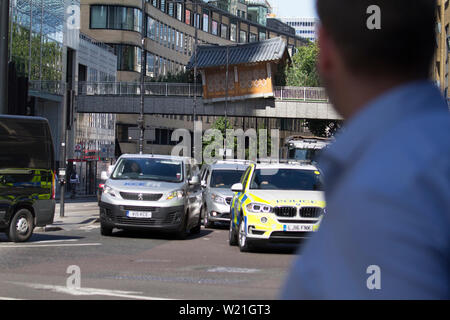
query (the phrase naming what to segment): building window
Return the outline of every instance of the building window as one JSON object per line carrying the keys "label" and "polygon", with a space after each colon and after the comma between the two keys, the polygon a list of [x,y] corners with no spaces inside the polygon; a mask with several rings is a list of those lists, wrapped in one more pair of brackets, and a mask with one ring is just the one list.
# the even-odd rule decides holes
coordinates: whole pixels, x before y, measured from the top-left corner
{"label": "building window", "polygon": [[259,41],[262,41],[267,39],[266,34],[265,32],[260,32],[259,35]]}
{"label": "building window", "polygon": [[204,32],[208,32],[209,30],[209,15],[204,13],[203,16],[203,30]]}
{"label": "building window", "polygon": [[99,28],[106,28],[107,22],[107,6],[91,6],[90,19],[91,23],[90,24],[92,29]]}
{"label": "building window", "polygon": [[240,32],[240,36],[239,41],[241,43],[246,43],[247,41],[247,32],[241,30]]}
{"label": "building window", "polygon": [[183,8],[182,4],[177,4],[177,19],[180,21],[182,21],[182,18]]}
{"label": "building window", "polygon": [[224,24],[221,24],[221,37],[225,39],[228,39],[228,26]]}
{"label": "building window", "polygon": [[152,40],[156,40],[157,34],[157,22],[153,19],[151,17],[147,17],[147,37],[151,39]]}
{"label": "building window", "polygon": [[256,42],[257,40],[257,35],[253,33],[250,33],[249,38],[249,42]]}
{"label": "building window", "polygon": [[236,43],[237,37],[237,25],[235,24],[231,24],[230,27],[230,39],[231,41],[235,41]]}
{"label": "building window", "polygon": [[91,12],[90,19],[90,25],[91,29],[109,29],[124,30],[135,31],[140,32],[142,27],[142,12],[138,9],[129,7],[115,6],[100,6],[94,5],[90,7]]}
{"label": "building window", "polygon": [[110,44],[111,47],[113,47],[115,55],[117,56],[118,63],[117,68],[118,71],[131,71],[140,72],[140,67],[141,63],[140,59],[141,55],[141,49],[138,47],[130,45]]}
{"label": "building window", "polygon": [[200,26],[200,14],[194,13],[194,27],[198,28],[199,30]]}
{"label": "building window", "polygon": [[185,23],[189,25],[191,25],[191,11],[186,9],[185,12]]}
{"label": "building window", "polygon": [[211,32],[212,34],[217,36],[218,34],[218,22],[213,20],[212,23],[212,28]]}

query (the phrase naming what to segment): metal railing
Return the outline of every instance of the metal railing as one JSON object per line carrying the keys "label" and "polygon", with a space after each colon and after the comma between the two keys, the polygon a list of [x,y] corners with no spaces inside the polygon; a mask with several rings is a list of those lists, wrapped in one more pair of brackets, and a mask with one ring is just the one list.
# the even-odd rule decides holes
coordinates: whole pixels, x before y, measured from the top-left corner
{"label": "metal railing", "polygon": [[[140,83],[136,82],[78,82],[78,95],[140,95]],[[199,97],[203,96],[202,86],[186,83],[147,82],[144,86],[145,95],[168,96],[176,96],[193,97],[195,93]],[[320,87],[274,87],[274,97],[278,100],[302,101],[309,102],[329,102],[325,89]]]}
{"label": "metal railing", "polygon": [[274,95],[276,99],[281,100],[305,101],[314,102],[314,101],[321,102],[330,102],[326,92],[325,88],[319,87],[274,87]]}
{"label": "metal railing", "polygon": [[[78,95],[140,95],[141,88],[140,87],[140,83],[134,82],[79,82],[78,87]],[[202,86],[200,85],[194,86],[193,84],[185,83],[170,83],[148,82],[144,84],[145,95],[170,96],[178,96],[193,97],[195,93],[198,97],[202,96]]]}
{"label": "metal railing", "polygon": [[64,95],[65,84],[61,81],[48,81],[34,80],[30,80],[29,83],[29,91],[33,91],[43,93],[58,95]]}

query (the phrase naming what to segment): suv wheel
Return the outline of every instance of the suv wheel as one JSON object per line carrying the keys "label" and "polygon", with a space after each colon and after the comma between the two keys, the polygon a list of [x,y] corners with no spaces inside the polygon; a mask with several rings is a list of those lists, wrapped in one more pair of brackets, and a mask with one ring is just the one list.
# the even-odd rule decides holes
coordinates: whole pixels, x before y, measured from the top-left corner
{"label": "suv wheel", "polygon": [[9,241],[16,242],[24,242],[28,240],[32,235],[34,228],[34,219],[31,213],[28,209],[19,209],[15,214],[11,220],[9,228],[7,233]]}
{"label": "suv wheel", "polygon": [[214,223],[209,220],[209,213],[207,208],[205,208],[204,211],[204,218],[203,223],[206,229],[207,228],[212,228],[214,225]]}

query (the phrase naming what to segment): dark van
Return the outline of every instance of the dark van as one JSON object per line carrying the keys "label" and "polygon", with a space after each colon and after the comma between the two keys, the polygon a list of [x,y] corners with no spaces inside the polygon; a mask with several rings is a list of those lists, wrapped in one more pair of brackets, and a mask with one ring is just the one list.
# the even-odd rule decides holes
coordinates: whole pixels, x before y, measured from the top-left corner
{"label": "dark van", "polygon": [[53,223],[55,207],[55,159],[53,142],[48,122],[45,118],[0,115],[0,232],[5,232],[11,242],[26,242],[31,236],[35,227],[41,227]]}

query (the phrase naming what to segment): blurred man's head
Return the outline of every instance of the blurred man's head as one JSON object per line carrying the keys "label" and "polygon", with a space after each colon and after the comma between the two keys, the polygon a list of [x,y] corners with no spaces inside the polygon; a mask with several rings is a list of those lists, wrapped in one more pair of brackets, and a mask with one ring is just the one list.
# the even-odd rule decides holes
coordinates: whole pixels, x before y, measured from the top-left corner
{"label": "blurred man's head", "polygon": [[[319,39],[320,53],[318,65],[322,80],[338,110],[345,116],[349,116],[344,104],[349,93],[343,93],[352,89],[347,86],[352,83],[361,84],[368,84],[373,81],[380,92],[393,86],[405,82],[427,78],[430,74],[431,64],[435,50],[436,0],[317,0],[317,9],[321,24],[319,28]],[[367,9],[374,5],[378,6],[380,12]]]}

